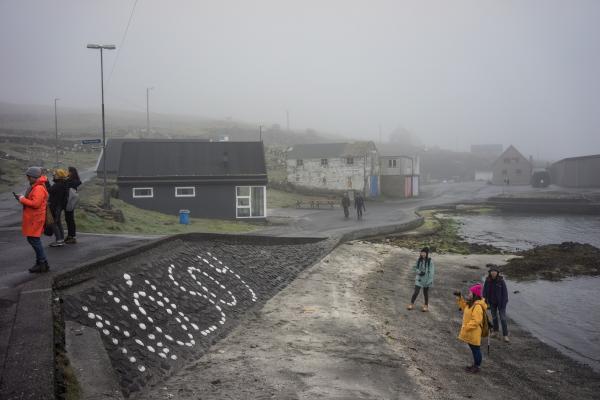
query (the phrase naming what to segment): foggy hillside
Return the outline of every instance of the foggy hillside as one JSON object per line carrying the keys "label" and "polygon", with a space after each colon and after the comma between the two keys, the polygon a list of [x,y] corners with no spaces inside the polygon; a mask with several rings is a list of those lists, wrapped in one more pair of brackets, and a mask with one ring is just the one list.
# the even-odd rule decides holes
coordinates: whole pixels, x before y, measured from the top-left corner
{"label": "foggy hillside", "polygon": [[[243,141],[259,140],[259,125],[230,119],[221,120],[184,115],[150,113],[151,127],[149,136],[146,132],[146,113],[133,111],[113,110],[106,108],[106,128],[108,137],[153,137],[176,138],[195,137],[218,138],[226,135],[230,140]],[[0,134],[39,134],[54,137],[54,110],[53,106],[14,104],[0,101]],[[58,115],[60,137],[67,138],[100,137],[101,131],[100,110],[66,107],[61,107],[59,102]],[[346,140],[345,138],[308,129],[303,131],[288,130],[276,124],[263,124],[262,137],[266,144],[285,145]]]}

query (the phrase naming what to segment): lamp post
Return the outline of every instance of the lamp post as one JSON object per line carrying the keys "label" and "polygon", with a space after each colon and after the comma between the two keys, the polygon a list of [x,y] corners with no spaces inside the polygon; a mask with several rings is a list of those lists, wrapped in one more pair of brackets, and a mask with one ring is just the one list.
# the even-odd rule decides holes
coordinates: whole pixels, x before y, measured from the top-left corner
{"label": "lamp post", "polygon": [[150,88],[146,88],[146,92],[147,108],[147,129],[146,133],[149,138],[150,133],[150,129],[149,110],[149,91],[154,89],[154,87],[148,87]]}
{"label": "lamp post", "polygon": [[262,142],[262,131],[263,125],[259,125],[259,141]]}
{"label": "lamp post", "polygon": [[58,135],[57,114],[57,101],[61,99],[55,97],[54,102],[55,132],[55,145],[56,159],[56,163],[55,168],[58,169],[59,165],[59,155],[58,144],[59,146],[58,139]]}
{"label": "lamp post", "polygon": [[96,49],[100,50],[101,81],[101,99],[102,121],[102,142],[103,174],[103,208],[110,208],[110,200],[107,194],[107,176],[106,161],[107,157],[106,150],[105,119],[104,95],[103,80],[103,50],[112,50],[116,49],[116,45],[110,45],[88,44],[87,47],[89,49]]}

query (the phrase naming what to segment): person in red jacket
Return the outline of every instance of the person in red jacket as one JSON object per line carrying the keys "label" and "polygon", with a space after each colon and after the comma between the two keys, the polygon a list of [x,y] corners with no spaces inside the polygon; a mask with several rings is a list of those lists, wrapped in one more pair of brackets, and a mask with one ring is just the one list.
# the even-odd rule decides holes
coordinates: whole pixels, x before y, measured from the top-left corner
{"label": "person in red jacket", "polygon": [[49,268],[40,237],[42,236],[44,229],[46,217],[46,210],[48,199],[48,193],[46,187],[47,178],[43,175],[41,167],[29,167],[26,172],[26,175],[30,185],[25,195],[16,195],[17,200],[23,205],[22,233],[33,248],[36,255],[36,263],[33,267],[29,269],[29,273],[36,273],[47,272]]}

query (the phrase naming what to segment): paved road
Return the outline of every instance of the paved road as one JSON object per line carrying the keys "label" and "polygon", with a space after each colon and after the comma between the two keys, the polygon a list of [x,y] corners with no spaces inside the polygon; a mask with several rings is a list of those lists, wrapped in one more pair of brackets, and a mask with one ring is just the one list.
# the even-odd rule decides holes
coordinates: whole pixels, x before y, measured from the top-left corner
{"label": "paved road", "polygon": [[415,212],[418,207],[444,204],[469,200],[483,200],[491,196],[507,192],[514,192],[531,191],[532,187],[510,187],[505,189],[478,182],[470,182],[466,183],[428,185],[422,188],[423,193],[422,197],[414,199],[380,202],[367,202],[367,210],[362,220],[357,220],[355,214],[351,214],[351,218],[345,219],[340,208],[319,210],[311,209],[277,209],[269,210],[269,216],[278,221],[288,221],[286,225],[271,227],[260,232],[263,234],[293,236],[330,236],[339,235],[359,229],[401,224],[415,218]]}
{"label": "paved road", "polygon": [[[103,256],[140,244],[151,239],[153,237],[120,235],[104,235],[78,234],[78,244],[65,246],[58,248],[49,248],[48,246],[55,238],[44,237],[43,240],[47,256],[52,270],[57,271]],[[12,288],[38,277],[38,274],[30,274],[27,270],[36,262],[33,250],[22,235],[19,228],[1,228],[0,233],[0,252],[2,261],[0,265],[0,289],[7,288]]]}

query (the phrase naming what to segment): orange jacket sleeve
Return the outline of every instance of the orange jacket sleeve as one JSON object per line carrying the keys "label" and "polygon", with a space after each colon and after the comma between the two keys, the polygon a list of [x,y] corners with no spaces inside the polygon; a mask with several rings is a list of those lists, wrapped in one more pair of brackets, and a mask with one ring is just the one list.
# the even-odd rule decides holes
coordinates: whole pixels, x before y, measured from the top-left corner
{"label": "orange jacket sleeve", "polygon": [[19,198],[20,203],[25,206],[30,207],[36,209],[42,207],[44,200],[46,196],[43,195],[43,189],[35,187],[37,188],[33,188],[29,195],[29,198],[23,196]]}

